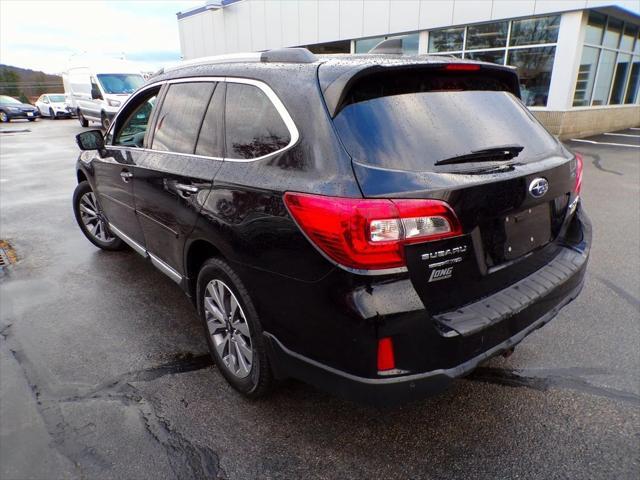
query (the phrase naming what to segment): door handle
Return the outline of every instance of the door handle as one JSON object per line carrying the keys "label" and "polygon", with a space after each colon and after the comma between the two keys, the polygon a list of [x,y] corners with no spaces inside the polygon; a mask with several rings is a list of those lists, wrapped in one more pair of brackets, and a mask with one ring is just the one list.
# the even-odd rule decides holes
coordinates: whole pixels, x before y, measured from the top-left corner
{"label": "door handle", "polygon": [[124,181],[122,182],[128,183],[133,176],[133,173],[130,172],[126,170],[124,170],[120,173],[121,179]]}
{"label": "door handle", "polygon": [[181,191],[182,192],[186,195],[194,194],[199,192],[200,188],[196,186],[186,184],[176,183],[175,186],[176,189]]}

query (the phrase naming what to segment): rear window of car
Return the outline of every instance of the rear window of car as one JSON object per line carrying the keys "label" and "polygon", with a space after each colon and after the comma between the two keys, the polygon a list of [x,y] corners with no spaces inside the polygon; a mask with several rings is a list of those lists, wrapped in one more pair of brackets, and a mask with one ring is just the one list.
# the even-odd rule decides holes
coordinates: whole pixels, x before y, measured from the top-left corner
{"label": "rear window of car", "polygon": [[216,84],[212,82],[194,82],[192,83],[178,83],[170,85],[162,104],[153,138],[152,149],[172,152],[194,154],[196,142],[204,115]]}
{"label": "rear window of car", "polygon": [[519,145],[525,147],[515,159],[522,162],[531,161],[556,151],[559,145],[513,94],[506,91],[504,86],[490,78],[457,77],[453,78],[424,75],[405,79],[373,78],[354,86],[343,101],[342,108],[334,119],[335,127],[345,147],[355,161],[381,167],[420,172],[433,171],[435,163],[448,158],[498,146]]}

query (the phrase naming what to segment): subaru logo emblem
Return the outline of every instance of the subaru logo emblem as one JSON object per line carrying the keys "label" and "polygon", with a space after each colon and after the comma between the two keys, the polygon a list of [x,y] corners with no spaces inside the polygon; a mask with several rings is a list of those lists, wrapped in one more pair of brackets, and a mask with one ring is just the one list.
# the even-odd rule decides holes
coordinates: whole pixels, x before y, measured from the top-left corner
{"label": "subaru logo emblem", "polygon": [[549,188],[549,182],[544,178],[536,178],[529,184],[529,193],[535,198],[540,198],[546,194]]}

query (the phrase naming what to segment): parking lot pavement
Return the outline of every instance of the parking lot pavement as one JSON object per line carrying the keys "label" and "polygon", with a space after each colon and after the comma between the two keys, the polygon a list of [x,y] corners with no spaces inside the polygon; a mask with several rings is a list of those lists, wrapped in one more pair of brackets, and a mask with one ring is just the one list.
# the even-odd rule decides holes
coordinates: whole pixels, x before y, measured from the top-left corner
{"label": "parking lot pavement", "polygon": [[[268,400],[245,401],[231,390],[208,360],[204,338],[191,304],[171,281],[133,252],[108,253],[97,250],[82,236],[74,221],[71,206],[77,151],[73,136],[83,130],[75,120],[43,121],[0,125],[0,235],[14,246],[18,260],[0,280],[0,350],[3,370],[0,379],[0,479],[25,478],[47,472],[42,478],[226,478],[233,479],[256,478],[640,478],[640,208],[640,149],[606,143],[638,145],[637,138],[608,135],[588,139],[599,143],[567,142],[568,146],[585,155],[583,199],[594,225],[594,244],[583,295],[563,310],[554,321],[525,340],[510,358],[496,358],[443,394],[394,409],[379,410],[340,400],[296,382],[286,382]],[[640,135],[638,129],[611,133]]]}

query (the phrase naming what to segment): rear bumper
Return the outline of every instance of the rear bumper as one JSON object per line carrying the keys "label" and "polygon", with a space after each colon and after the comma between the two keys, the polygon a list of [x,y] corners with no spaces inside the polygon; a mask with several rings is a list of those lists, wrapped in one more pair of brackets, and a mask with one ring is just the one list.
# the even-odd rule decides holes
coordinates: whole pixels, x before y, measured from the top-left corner
{"label": "rear bumper", "polygon": [[264,334],[270,345],[272,357],[278,365],[285,365],[286,376],[300,379],[321,389],[351,400],[378,406],[387,406],[400,404],[438,393],[447,388],[455,378],[464,376],[473,370],[481,363],[514,347],[532,332],[542,327],[556,316],[560,309],[577,297],[583,287],[581,282],[553,308],[526,328],[494,347],[452,368],[435,370],[417,374],[388,378],[373,378],[359,377],[327,366],[289,350],[270,334]]}
{"label": "rear bumper", "polygon": [[[265,334],[276,376],[296,378],[348,399],[382,406],[402,403],[442,391],[456,378],[466,375],[481,363],[514,347],[528,335],[553,319],[562,308],[578,296],[583,286],[591,241],[591,229],[589,220],[580,208],[567,237],[570,241],[556,258],[542,269],[511,286],[521,285],[520,295],[504,290],[482,300],[482,305],[468,306],[457,311],[458,315],[431,317],[423,310],[396,316],[378,328],[378,336],[392,335],[396,340],[396,362],[398,367],[410,373],[389,377],[370,377],[353,374],[293,351],[271,332]],[[425,364],[437,367],[421,371],[413,367]]]}

